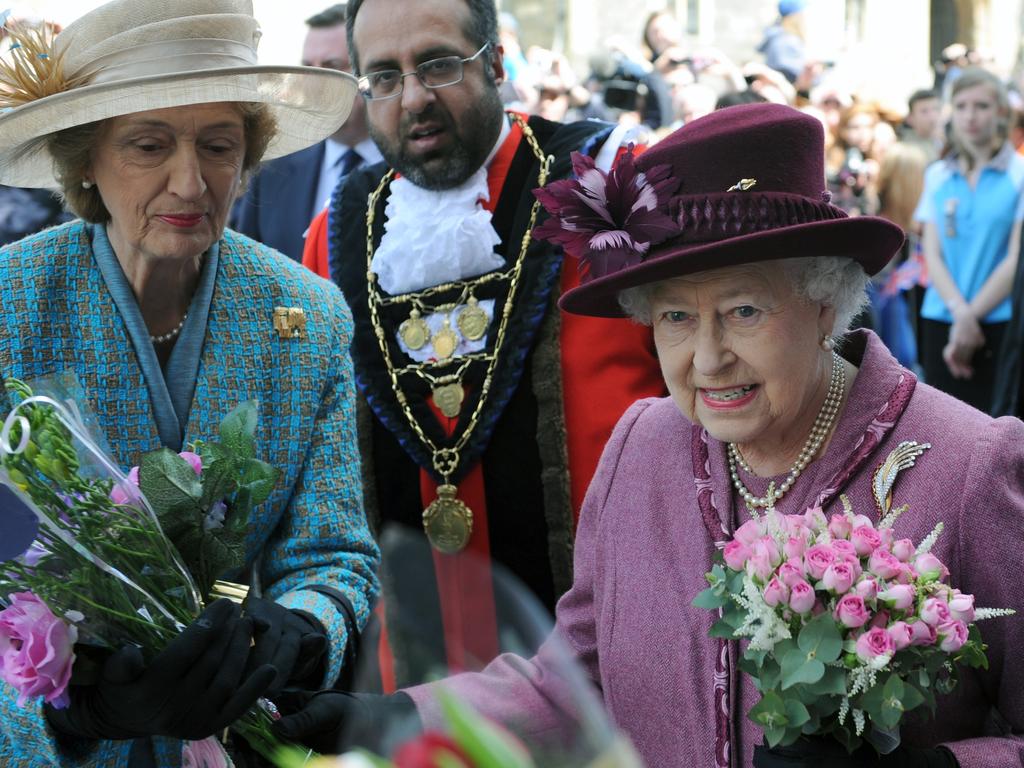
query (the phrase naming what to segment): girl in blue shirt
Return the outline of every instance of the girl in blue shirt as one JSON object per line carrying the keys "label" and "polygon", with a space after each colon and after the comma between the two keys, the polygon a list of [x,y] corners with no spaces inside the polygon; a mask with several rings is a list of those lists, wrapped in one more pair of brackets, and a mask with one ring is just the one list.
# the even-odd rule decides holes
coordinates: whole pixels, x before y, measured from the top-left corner
{"label": "girl in blue shirt", "polygon": [[991,406],[998,348],[1012,311],[1009,296],[1017,261],[1023,215],[1021,190],[1024,186],[1024,161],[1006,140],[1008,108],[1005,86],[992,74],[982,69],[967,69],[952,87],[952,151],[927,169],[923,194],[914,218],[923,222],[923,250],[931,282],[922,305],[920,360],[927,382],[986,412]]}

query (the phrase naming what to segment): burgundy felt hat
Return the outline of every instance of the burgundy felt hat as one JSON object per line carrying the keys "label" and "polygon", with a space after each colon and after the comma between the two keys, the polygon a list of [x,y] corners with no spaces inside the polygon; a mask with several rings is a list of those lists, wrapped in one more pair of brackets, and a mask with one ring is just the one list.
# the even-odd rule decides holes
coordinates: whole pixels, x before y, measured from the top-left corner
{"label": "burgundy felt hat", "polygon": [[905,236],[899,227],[879,217],[852,217],[830,203],[825,184],[823,128],[818,120],[790,107],[771,104],[752,104],[726,108],[684,126],[635,158],[626,152],[608,175],[596,168],[589,157],[573,155],[575,178],[551,183],[535,192],[551,216],[533,232],[535,237],[562,244],[570,254],[580,256],[581,285],[562,296],[560,307],[575,314],[612,317],[624,316],[616,296],[625,288],[706,270],[758,261],[807,256],[839,256],[853,258],[869,275],[878,272],[900,248]]}

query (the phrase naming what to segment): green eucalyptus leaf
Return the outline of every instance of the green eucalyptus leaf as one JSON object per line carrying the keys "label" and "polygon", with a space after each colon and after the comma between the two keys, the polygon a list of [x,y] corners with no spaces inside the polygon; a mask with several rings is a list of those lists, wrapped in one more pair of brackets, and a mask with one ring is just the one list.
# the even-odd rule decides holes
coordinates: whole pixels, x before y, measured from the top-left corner
{"label": "green eucalyptus leaf", "polygon": [[705,609],[716,609],[725,605],[729,600],[722,592],[721,588],[712,586],[700,592],[693,600],[691,604],[695,607]]}
{"label": "green eucalyptus leaf", "polygon": [[786,727],[764,727],[764,735],[769,747],[773,748],[782,744],[786,734]]}
{"label": "green eucalyptus leaf", "polygon": [[909,711],[916,708],[926,702],[926,698],[922,692],[912,684],[906,683],[904,686],[903,694],[901,699],[904,711]]}
{"label": "green eucalyptus leaf", "polygon": [[708,635],[715,638],[734,639],[735,626],[724,618],[722,618],[713,623]]}
{"label": "green eucalyptus leaf", "polygon": [[[761,700],[748,712],[748,717],[762,728],[767,736],[769,731],[774,729],[783,730],[788,723],[785,702],[777,692],[770,690],[763,694]],[[780,732],[779,739],[783,736]]]}
{"label": "green eucalyptus leaf", "polygon": [[813,658],[825,663],[836,661],[843,649],[843,642],[841,634],[835,621],[829,613],[825,612],[812,619],[801,629],[798,639],[798,646]]}
{"label": "green eucalyptus leaf", "polygon": [[843,668],[830,666],[826,666],[825,672],[821,679],[815,683],[806,686],[809,693],[816,698],[829,696],[833,695],[840,696],[844,695],[846,691],[846,674]]}
{"label": "green eucalyptus leaf", "polygon": [[813,684],[819,681],[825,674],[825,667],[823,663],[814,658],[807,652],[799,648],[789,651],[781,660],[781,687],[784,691],[799,683]]}
{"label": "green eucalyptus leaf", "polygon": [[785,698],[785,709],[789,727],[794,728],[799,728],[810,720],[810,715],[804,704],[796,698]]}

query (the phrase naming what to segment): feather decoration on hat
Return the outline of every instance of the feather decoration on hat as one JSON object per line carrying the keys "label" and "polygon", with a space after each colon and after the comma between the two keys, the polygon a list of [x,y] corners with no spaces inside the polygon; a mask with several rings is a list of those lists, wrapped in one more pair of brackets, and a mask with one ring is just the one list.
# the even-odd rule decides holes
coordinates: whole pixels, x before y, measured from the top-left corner
{"label": "feather decoration on hat", "polygon": [[6,21],[6,14],[0,14],[0,32],[4,32],[10,41],[5,57],[0,57],[0,110],[12,109],[48,96],[66,91],[85,82],[86,76],[65,79],[63,68],[63,53],[56,53],[54,43],[56,35],[52,25],[45,23],[34,25],[13,21]]}
{"label": "feather decoration on hat", "polygon": [[652,245],[657,245],[678,233],[678,225],[668,213],[669,201],[680,184],[669,165],[656,165],[642,172],[636,166],[631,146],[608,174],[595,166],[593,158],[574,152],[571,156],[575,178],[555,181],[533,192],[551,217],[534,229],[533,237],[561,245],[572,254],[580,257],[582,271],[597,277],[641,262]]}

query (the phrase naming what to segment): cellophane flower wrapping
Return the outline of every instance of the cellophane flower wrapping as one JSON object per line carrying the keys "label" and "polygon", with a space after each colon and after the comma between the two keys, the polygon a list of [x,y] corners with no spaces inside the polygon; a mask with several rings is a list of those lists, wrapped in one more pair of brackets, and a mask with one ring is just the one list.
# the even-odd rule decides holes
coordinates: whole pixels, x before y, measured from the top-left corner
{"label": "cellophane flower wrapping", "polygon": [[741,525],[725,546],[707,578],[710,586],[693,601],[696,606],[720,611],[720,619],[713,625],[711,635],[745,642],[740,668],[753,677],[761,697],[748,716],[762,728],[769,747],[792,744],[802,736],[830,735],[852,752],[866,740],[884,754],[899,745],[899,724],[906,713],[923,706],[935,709],[936,694],[950,691],[956,683],[957,665],[988,666],[976,620],[1012,614],[1003,609],[974,609],[974,598],[947,585],[948,570],[930,550],[943,529],[941,524],[921,543],[898,537],[893,525],[905,506],[885,516],[877,527],[869,517],[855,514],[844,499],[844,511],[827,517],[819,507],[798,515],[784,515],[772,510]]}
{"label": "cellophane flower wrapping", "polygon": [[[67,706],[66,689],[73,670],[86,678],[104,652],[135,644],[151,660],[198,614],[218,572],[241,563],[248,512],[269,494],[278,472],[251,456],[256,404],[240,404],[225,420],[230,440],[196,445],[208,458],[193,452],[174,453],[163,449],[144,456],[140,467],[124,475],[102,444],[94,420],[81,406],[86,397],[71,376],[33,382],[32,387],[13,379],[6,384],[15,403],[0,431],[0,479],[38,519],[37,538],[23,554],[0,565],[0,679],[16,687],[22,700],[41,696],[54,706]],[[277,710],[262,700],[231,728],[267,759],[282,746],[269,729]],[[186,743],[183,758],[203,766],[231,765],[225,754],[222,763],[210,762],[219,747],[208,741]],[[174,528],[174,542],[167,536],[152,505],[140,489],[140,484],[156,489],[157,507]],[[205,462],[214,467],[201,482]]]}

